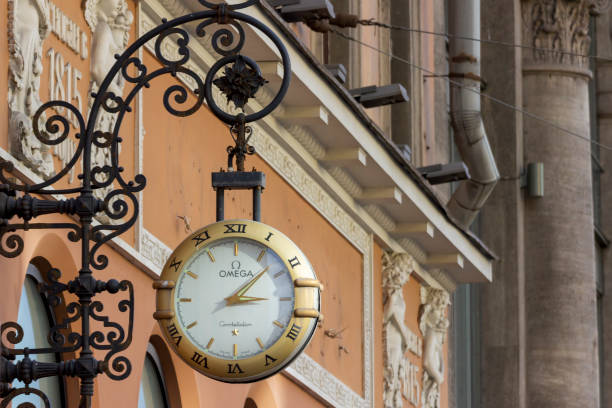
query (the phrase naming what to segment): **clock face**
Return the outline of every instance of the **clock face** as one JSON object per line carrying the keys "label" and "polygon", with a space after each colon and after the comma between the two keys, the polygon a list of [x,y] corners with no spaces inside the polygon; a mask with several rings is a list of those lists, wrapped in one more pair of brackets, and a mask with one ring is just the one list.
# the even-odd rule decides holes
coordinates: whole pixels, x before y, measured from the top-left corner
{"label": "clock face", "polygon": [[[239,238],[227,238],[205,246],[185,264],[186,272],[178,279],[175,295],[177,318],[181,326],[189,329],[185,332],[191,340],[211,355],[228,360],[247,358],[259,353],[273,344],[279,339],[292,316],[294,308],[294,290],[291,275],[278,255],[271,249],[251,239]],[[205,315],[206,325],[198,325]]]}
{"label": "clock face", "polygon": [[167,262],[160,281],[155,284],[158,291],[156,316],[169,342],[183,359],[194,368],[210,377],[229,382],[250,382],[272,375],[284,367],[304,349],[316,327],[320,309],[320,286],[308,261],[296,245],[280,232],[262,223],[244,220],[233,220],[216,223],[197,231],[179,245]]}

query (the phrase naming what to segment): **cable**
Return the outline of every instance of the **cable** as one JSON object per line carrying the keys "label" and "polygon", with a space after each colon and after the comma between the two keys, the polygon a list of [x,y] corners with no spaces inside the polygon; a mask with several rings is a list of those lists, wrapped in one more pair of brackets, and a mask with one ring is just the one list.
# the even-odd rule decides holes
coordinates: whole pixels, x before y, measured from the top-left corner
{"label": "cable", "polygon": [[439,76],[433,71],[415,64],[403,58],[396,56],[389,52],[377,48],[371,45],[331,28],[331,32],[350,41],[356,42],[366,47],[404,63],[412,67],[445,80],[450,84],[466,89],[470,91],[508,108],[521,113],[526,116],[539,121],[565,133],[578,138],[589,142],[606,150],[612,151],[612,147],[600,143],[585,136],[564,128],[549,120],[531,113],[511,104],[490,95],[482,93],[474,88],[468,86],[444,76]]}
{"label": "cable", "polygon": [[612,57],[606,57],[595,55],[586,55],[569,51],[557,50],[549,48],[545,48],[537,47],[497,40],[490,40],[431,31],[411,28],[410,27],[388,24],[377,21],[373,19],[358,19],[354,15],[338,13],[338,18],[329,20],[329,23],[343,28],[348,27],[356,27],[357,24],[368,26],[374,26],[396,30],[444,37],[462,40],[473,41],[491,44],[543,52],[554,53],[576,57],[594,59],[604,61],[612,61]]}

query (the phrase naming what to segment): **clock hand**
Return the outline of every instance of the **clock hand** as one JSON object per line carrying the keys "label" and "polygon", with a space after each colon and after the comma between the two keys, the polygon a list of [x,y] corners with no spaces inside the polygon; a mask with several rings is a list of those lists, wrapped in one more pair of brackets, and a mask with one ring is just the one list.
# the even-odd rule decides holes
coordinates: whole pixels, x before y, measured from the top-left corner
{"label": "clock hand", "polygon": [[268,298],[264,298],[247,296],[240,296],[238,300],[237,299],[236,304],[240,304],[250,302],[262,300],[268,300]]}
{"label": "clock hand", "polygon": [[[249,281],[244,284],[240,287],[231,295],[225,298],[227,305],[230,305],[238,303],[242,303],[241,299],[246,292],[250,289],[263,274],[268,271],[269,267],[269,265],[265,268]],[[263,298],[258,300],[264,300]]]}

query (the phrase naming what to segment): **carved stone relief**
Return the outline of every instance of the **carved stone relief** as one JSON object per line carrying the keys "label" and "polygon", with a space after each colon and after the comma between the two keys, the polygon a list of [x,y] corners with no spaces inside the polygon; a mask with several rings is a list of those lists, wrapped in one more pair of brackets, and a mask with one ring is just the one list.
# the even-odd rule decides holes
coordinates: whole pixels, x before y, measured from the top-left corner
{"label": "carved stone relief", "polygon": [[[90,71],[89,108],[91,108],[93,101],[91,94],[96,92],[115,61],[114,55],[122,53],[128,44],[130,30],[134,20],[133,14],[128,8],[126,0],[85,0],[84,10],[85,18],[92,32],[92,45],[90,65]],[[103,148],[92,145],[92,166],[104,167],[111,164],[111,153],[110,148]],[[116,122],[116,114],[100,110],[95,130],[112,133]],[[124,78],[118,74],[109,88],[109,92],[119,95],[123,95]],[[104,199],[113,188],[113,184],[95,190],[94,195],[100,199]],[[107,180],[103,173],[99,173],[96,180],[101,183]]]}
{"label": "carved stone relief", "polygon": [[610,6],[610,0],[522,0],[523,40],[525,45],[539,49],[527,49],[522,53],[527,64],[541,63],[571,65],[586,69],[589,65],[588,59],[579,55],[588,55],[590,44],[589,27],[590,15],[602,12]]}
{"label": "carved stone relief", "polygon": [[415,268],[414,259],[406,253],[384,253],[382,261],[383,267],[382,281],[383,291],[383,327],[384,349],[384,408],[403,407],[402,394],[402,380],[405,369],[404,362],[404,355],[409,347],[411,337],[409,331],[404,322],[406,305],[404,299],[402,289],[409,279],[410,275]]}
{"label": "carved stone relief", "polygon": [[[39,96],[40,80],[43,69],[42,45],[50,30],[49,10],[46,0],[9,0],[9,25],[8,29],[9,57],[9,80],[8,95],[9,117],[9,135],[12,154],[43,178],[50,178],[54,173],[53,159],[49,147],[41,143],[33,133],[33,116],[42,103]],[[42,116],[39,120],[41,127],[45,120]]]}
{"label": "carved stone relief", "polygon": [[419,322],[419,328],[423,335],[424,339],[423,368],[423,388],[421,396],[423,408],[440,408],[440,386],[444,380],[444,365],[443,346],[447,330],[449,326],[449,321],[446,315],[447,308],[450,303],[450,296],[445,290],[428,287],[421,287],[421,310]]}

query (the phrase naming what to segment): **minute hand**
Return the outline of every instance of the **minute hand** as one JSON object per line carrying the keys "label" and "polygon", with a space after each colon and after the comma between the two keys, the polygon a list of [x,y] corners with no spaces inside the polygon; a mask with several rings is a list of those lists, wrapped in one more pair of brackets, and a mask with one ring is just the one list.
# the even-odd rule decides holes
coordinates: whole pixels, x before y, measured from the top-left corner
{"label": "minute hand", "polygon": [[[265,268],[249,281],[244,284],[240,287],[231,295],[225,298],[227,305],[230,305],[238,303],[242,303],[245,301],[251,301],[256,300],[252,298],[248,300],[247,299],[243,300],[241,298],[256,282],[264,273],[268,271],[269,267],[269,265]],[[256,299],[259,300],[265,300],[263,299]]]}

